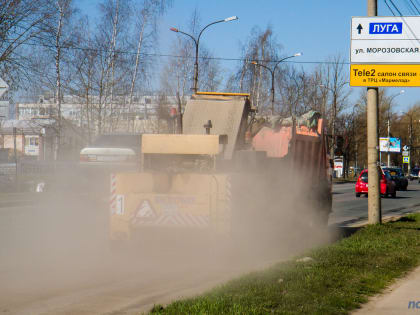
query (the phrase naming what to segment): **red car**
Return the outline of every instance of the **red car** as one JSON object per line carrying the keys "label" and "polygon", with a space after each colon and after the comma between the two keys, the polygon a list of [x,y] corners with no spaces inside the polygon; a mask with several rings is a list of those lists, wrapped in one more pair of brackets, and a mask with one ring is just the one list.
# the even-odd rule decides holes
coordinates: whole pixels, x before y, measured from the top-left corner
{"label": "red car", "polygon": [[[380,183],[380,192],[383,197],[387,197],[389,194],[392,198],[396,198],[396,183],[392,180],[391,176],[387,171],[383,172],[381,169],[380,174],[381,178]],[[368,170],[364,169],[360,174],[356,183],[355,187],[355,191],[356,197],[360,197],[361,194],[368,194]]]}

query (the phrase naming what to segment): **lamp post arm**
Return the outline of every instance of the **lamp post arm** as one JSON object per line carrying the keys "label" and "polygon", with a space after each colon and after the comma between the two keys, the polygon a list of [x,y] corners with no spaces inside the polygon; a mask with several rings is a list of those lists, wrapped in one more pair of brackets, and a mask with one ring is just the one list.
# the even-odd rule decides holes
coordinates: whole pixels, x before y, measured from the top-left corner
{"label": "lamp post arm", "polygon": [[182,31],[178,30],[177,32],[178,32],[185,35],[189,37],[194,41],[195,45],[196,45],[198,44],[196,39],[191,35]]}
{"label": "lamp post arm", "polygon": [[289,56],[281,59],[282,60],[277,61],[273,69],[273,73],[274,72],[279,64],[284,61],[291,58],[296,57],[295,55],[291,55],[293,56]]}
{"label": "lamp post arm", "polygon": [[197,44],[199,43],[200,39],[201,36],[205,29],[206,29],[210,26],[218,23],[225,22],[225,20],[218,20],[220,21],[216,21],[209,24],[204,27],[200,32],[198,36]]}
{"label": "lamp post arm", "polygon": [[258,62],[254,62],[252,63],[258,66],[262,67],[266,69],[270,72],[271,76],[271,110],[273,116],[274,114],[274,98],[275,100],[274,91],[274,70],[262,64],[256,63]]}
{"label": "lamp post arm", "polygon": [[258,66],[262,67],[270,71],[270,73],[273,73],[272,69],[271,69],[268,67],[262,64],[258,63],[255,62],[254,64]]}

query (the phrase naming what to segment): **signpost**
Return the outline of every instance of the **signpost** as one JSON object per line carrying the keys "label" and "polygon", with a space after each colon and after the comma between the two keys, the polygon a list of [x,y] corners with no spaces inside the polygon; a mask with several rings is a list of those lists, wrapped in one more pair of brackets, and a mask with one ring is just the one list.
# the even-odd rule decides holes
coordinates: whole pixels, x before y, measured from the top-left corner
{"label": "signpost", "polygon": [[404,64],[411,63],[415,64],[419,63],[420,53],[420,17],[353,17],[351,25],[351,63],[357,63],[374,64],[383,63]]}
{"label": "signpost", "polygon": [[401,65],[387,64],[373,64],[369,65],[361,64],[352,64],[350,68],[350,86],[369,86],[392,87],[420,87],[420,65],[409,65],[405,64]]}
{"label": "signpost", "polygon": [[351,25],[351,45],[350,60],[352,64],[350,70],[350,86],[383,87],[420,87],[420,17],[413,16],[411,17],[353,17]]}

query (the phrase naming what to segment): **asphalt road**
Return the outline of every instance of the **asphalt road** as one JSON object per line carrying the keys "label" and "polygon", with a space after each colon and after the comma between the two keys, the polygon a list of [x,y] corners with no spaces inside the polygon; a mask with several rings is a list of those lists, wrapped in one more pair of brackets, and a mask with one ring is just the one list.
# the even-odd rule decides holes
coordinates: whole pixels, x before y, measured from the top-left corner
{"label": "asphalt road", "polygon": [[[225,251],[208,246],[205,239],[188,238],[195,241],[187,247],[179,247],[175,240],[170,241],[163,247],[149,246],[132,248],[128,251],[114,252],[109,249],[106,205],[94,202],[94,197],[61,196],[57,194],[38,204],[13,205],[5,204],[0,209],[0,314],[132,314],[148,310],[156,303],[165,303],[175,298],[197,294],[242,273],[264,267],[294,254],[303,247],[311,245],[307,238],[276,246],[276,255],[262,255],[251,252],[237,252]],[[356,198],[354,194],[354,184],[340,184],[334,186],[333,205],[334,210],[330,218],[330,224],[347,225],[367,218],[367,198]],[[383,213],[387,214],[411,210],[420,204],[420,185],[416,182],[410,182],[407,192],[397,192],[397,198],[382,199]]]}
{"label": "asphalt road", "polygon": [[248,271],[265,267],[290,255],[290,251],[286,249],[270,255],[263,256],[249,252],[233,252],[222,247],[214,246],[208,239],[195,236],[185,239],[186,243],[181,244],[174,239],[158,237],[149,244],[135,244],[126,250],[112,251],[109,246],[108,233],[108,212],[106,204],[95,204],[89,196],[50,196],[39,204],[0,207],[0,314],[136,314],[140,311],[147,311],[156,303],[164,303],[176,298],[194,295]]}
{"label": "asphalt road", "polygon": [[[355,197],[354,183],[347,183],[343,184],[335,184],[333,187],[333,213],[330,215],[329,224],[346,225],[355,224],[368,218],[368,198],[364,195],[359,198]],[[409,183],[407,191],[397,191],[397,198],[381,198],[382,212],[383,216],[391,215],[397,213],[409,212],[415,208],[420,206],[420,184],[416,181],[409,181]]]}

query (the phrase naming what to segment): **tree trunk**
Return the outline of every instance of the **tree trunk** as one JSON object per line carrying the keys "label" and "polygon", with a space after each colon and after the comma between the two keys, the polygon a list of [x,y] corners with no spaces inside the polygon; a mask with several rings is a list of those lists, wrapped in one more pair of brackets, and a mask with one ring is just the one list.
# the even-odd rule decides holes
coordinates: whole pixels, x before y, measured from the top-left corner
{"label": "tree trunk", "polygon": [[56,74],[56,93],[57,117],[58,126],[57,129],[57,142],[54,157],[56,161],[59,158],[61,143],[62,124],[61,109],[61,77],[60,72],[61,50],[60,42],[62,33],[63,19],[64,13],[60,1],[56,2],[58,8],[59,16],[56,35],[56,40],[55,44],[56,52],[55,58]]}
{"label": "tree trunk", "polygon": [[135,84],[137,77],[138,70],[140,58],[140,53],[142,48],[144,32],[146,22],[146,18],[147,18],[145,14],[143,14],[143,18],[140,33],[139,31],[139,36],[137,48],[136,57],[135,67],[132,79],[130,90],[129,101],[130,109],[131,111],[132,100]]}

